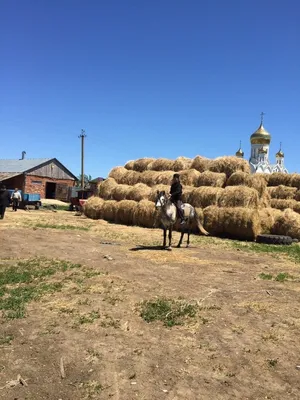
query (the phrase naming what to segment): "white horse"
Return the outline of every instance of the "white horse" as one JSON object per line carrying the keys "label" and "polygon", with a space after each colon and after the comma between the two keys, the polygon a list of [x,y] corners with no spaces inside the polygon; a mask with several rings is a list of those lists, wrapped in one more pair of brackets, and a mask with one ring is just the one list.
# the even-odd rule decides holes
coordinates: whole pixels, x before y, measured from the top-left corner
{"label": "white horse", "polygon": [[[171,248],[172,242],[172,231],[174,226],[178,219],[176,206],[171,202],[169,198],[164,191],[157,191],[157,196],[155,205],[157,210],[160,210],[160,218],[163,228],[163,247],[166,247],[166,239],[167,229],[169,232],[169,248]],[[190,235],[193,221],[195,221],[201,233],[205,235],[209,234],[203,227],[200,221],[200,219],[194,207],[187,203],[183,203],[182,208],[183,210],[185,223],[181,232],[180,240],[177,246],[180,249],[183,239],[184,233],[184,228],[187,227],[187,232],[188,236],[187,241],[187,247],[189,246],[190,240]]]}

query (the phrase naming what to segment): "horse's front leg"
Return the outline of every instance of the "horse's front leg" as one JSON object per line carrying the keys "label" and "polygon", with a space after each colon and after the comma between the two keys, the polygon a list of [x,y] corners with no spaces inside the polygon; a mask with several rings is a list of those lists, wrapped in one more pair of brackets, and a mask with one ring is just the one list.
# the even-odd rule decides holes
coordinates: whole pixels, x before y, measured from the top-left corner
{"label": "horse's front leg", "polygon": [[184,231],[182,229],[180,239],[178,243],[177,248],[180,248],[183,240],[184,235]]}
{"label": "horse's front leg", "polygon": [[164,227],[163,230],[163,246],[165,249],[166,245],[166,239],[167,231]]}
{"label": "horse's front leg", "polygon": [[172,225],[169,229],[169,248],[171,248],[172,242]]}
{"label": "horse's front leg", "polygon": [[187,243],[186,247],[189,247],[190,241],[191,227],[190,225],[188,231]]}

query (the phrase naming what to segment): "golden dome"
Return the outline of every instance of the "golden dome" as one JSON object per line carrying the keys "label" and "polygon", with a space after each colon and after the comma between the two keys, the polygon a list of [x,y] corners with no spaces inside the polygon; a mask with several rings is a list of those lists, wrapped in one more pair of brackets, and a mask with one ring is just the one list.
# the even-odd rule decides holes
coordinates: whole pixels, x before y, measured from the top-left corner
{"label": "golden dome", "polygon": [[250,140],[252,145],[253,144],[270,144],[271,139],[271,135],[265,130],[262,123],[261,123],[258,129],[252,134]]}
{"label": "golden dome", "polygon": [[267,154],[267,149],[264,149],[263,147],[259,149],[259,153],[262,154]]}
{"label": "golden dome", "polygon": [[236,153],[236,157],[243,158],[244,157],[244,153],[242,149],[240,147],[239,149]]}
{"label": "golden dome", "polygon": [[276,157],[280,158],[284,158],[284,154],[281,149],[276,153]]}

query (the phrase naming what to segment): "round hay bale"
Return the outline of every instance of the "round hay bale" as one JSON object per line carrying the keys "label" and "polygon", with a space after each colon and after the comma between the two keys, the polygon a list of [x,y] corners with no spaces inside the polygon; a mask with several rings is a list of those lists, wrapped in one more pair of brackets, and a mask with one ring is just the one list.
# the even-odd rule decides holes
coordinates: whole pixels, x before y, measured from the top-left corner
{"label": "round hay bale", "polygon": [[267,189],[272,199],[282,199],[287,200],[294,199],[295,196],[297,191],[297,188],[293,187],[289,187],[282,185],[280,185],[276,187],[268,187]]}
{"label": "round hay bale", "polygon": [[258,210],[261,223],[262,233],[265,234],[270,234],[277,219],[282,213],[282,211],[267,207],[269,208],[263,208]]}
{"label": "round hay bale", "polygon": [[271,206],[271,197],[270,195],[266,190],[261,197],[259,199],[259,203],[258,207],[261,208],[270,208]]}
{"label": "round hay bale", "polygon": [[222,188],[225,186],[226,180],[226,174],[224,173],[220,173],[208,171],[204,171],[204,172],[200,174],[196,187],[197,185],[198,187],[205,186],[218,187]]}
{"label": "round hay bale", "polygon": [[149,164],[155,161],[155,159],[153,158],[140,158],[133,162],[133,167],[132,169],[139,172],[143,172],[147,170]]}
{"label": "round hay bale", "polygon": [[277,217],[273,227],[272,229],[272,233],[275,234],[280,235],[291,236],[292,238],[300,240],[300,215],[292,210],[288,209],[287,209],[278,217]]}
{"label": "round hay bale", "polygon": [[256,237],[261,231],[260,219],[257,210],[245,208],[220,208],[213,206],[204,209],[204,226],[207,231],[209,231],[212,235],[237,239],[242,240],[255,240]]}
{"label": "round hay bale", "polygon": [[118,183],[122,184],[126,184],[130,186],[132,186],[140,182],[141,173],[132,170],[128,170],[122,177]]}
{"label": "round hay bale", "polygon": [[134,211],[137,205],[137,202],[130,200],[123,200],[121,201],[116,203],[115,220],[116,223],[121,224],[128,225],[132,225],[133,223],[133,217]]}
{"label": "round hay bale", "polygon": [[223,191],[219,198],[218,203],[219,207],[227,207],[225,208],[237,207],[258,208],[259,202],[259,198],[258,193],[255,189],[249,188],[245,186],[227,186]]}
{"label": "round hay bale", "polygon": [[234,173],[229,177],[226,185],[229,186],[247,186],[251,188],[253,188],[257,190],[260,196],[261,196],[265,193],[267,185],[266,180],[261,175],[263,174],[258,174],[250,175],[247,173],[242,171],[238,171]]}
{"label": "round hay bale", "polygon": [[211,161],[210,159],[200,156],[196,156],[193,160],[190,168],[195,169],[200,172],[203,172],[207,170]]}
{"label": "round hay bale", "polygon": [[173,170],[176,172],[184,170],[191,169],[191,167],[193,160],[189,158],[183,157],[178,157],[175,161],[174,163]]}
{"label": "round hay bale", "polygon": [[277,186],[281,185],[286,186],[291,186],[292,179],[292,175],[291,174],[281,173],[271,173],[273,174],[269,174],[268,185],[269,186]]}
{"label": "round hay bale", "polygon": [[117,203],[115,200],[106,200],[108,201],[104,201],[102,208],[102,218],[107,221],[111,222],[115,222],[116,207]]}
{"label": "round hay bale", "polygon": [[245,172],[249,174],[250,174],[250,167],[248,161],[244,159],[240,159],[236,157],[232,156],[223,156],[225,157],[220,157],[213,160],[209,163],[208,169],[213,172],[223,173],[227,174],[226,175],[228,179],[234,172],[241,171]]}
{"label": "round hay bale", "polygon": [[163,158],[160,158],[148,164],[148,168],[149,170],[158,171],[173,171],[174,169],[174,160],[167,159]]}
{"label": "round hay bale", "polygon": [[291,186],[300,189],[300,174],[298,174],[294,173],[296,174],[291,174]]}
{"label": "round hay bale", "polygon": [[300,190],[297,190],[296,194],[295,192],[294,200],[297,200],[295,201],[300,202]]}
{"label": "round hay bale", "polygon": [[183,203],[190,203],[191,197],[191,195],[193,191],[195,188],[191,186],[184,186],[183,189],[182,199]]}
{"label": "round hay bale", "polygon": [[140,178],[139,179],[140,183],[142,183],[151,187],[155,185],[158,179],[158,176],[162,173],[157,171],[152,171],[148,170],[150,171],[146,171],[140,174]]}
{"label": "round hay bale", "polygon": [[155,180],[155,184],[171,185],[171,183],[174,173],[173,171],[165,171],[163,172],[159,172],[156,176]]}
{"label": "round hay bale", "polygon": [[137,202],[148,199],[148,196],[149,198],[151,192],[151,188],[148,186],[142,183],[139,183],[131,187],[129,187],[129,190],[126,198],[129,200],[133,200]]}
{"label": "round hay bale", "polygon": [[99,196],[105,200],[109,200],[113,198],[113,195],[112,195],[114,188],[117,186],[117,182],[113,178],[109,178],[104,181],[100,183],[99,188]]}
{"label": "round hay bale", "polygon": [[162,192],[160,191],[165,191],[168,195],[170,191],[170,186],[168,185],[159,184],[161,185],[156,185],[152,187],[150,193],[149,197],[149,201],[154,202],[156,201],[157,195],[157,191]]}
{"label": "round hay bale", "polygon": [[104,200],[98,197],[94,196],[91,196],[84,205],[83,210],[84,215],[92,219],[101,219],[102,217],[102,211]]}
{"label": "round hay bale", "polygon": [[276,209],[283,210],[290,208],[290,209],[294,209],[296,206],[298,202],[294,200],[273,199],[272,199],[271,200],[271,207]]}
{"label": "round hay bale", "polygon": [[118,201],[124,200],[128,198],[127,197],[131,188],[131,186],[122,184],[117,184],[112,190],[112,199]]}
{"label": "round hay bale", "polygon": [[[197,186],[200,175],[200,172],[195,169],[190,169],[188,170],[184,170],[179,173],[182,185],[193,186]],[[173,174],[172,175],[173,177]]]}
{"label": "round hay bale", "polygon": [[129,171],[123,167],[114,167],[110,172],[108,176],[110,177],[108,178],[113,178],[118,183],[122,183],[122,180],[124,176]]}
{"label": "round hay bale", "polygon": [[145,227],[148,228],[152,228],[155,226],[156,222],[157,215],[154,203],[150,201],[146,200],[141,200],[137,205],[134,210],[133,217],[133,224],[139,226]]}
{"label": "round hay bale", "polygon": [[129,170],[133,170],[134,163],[135,161],[133,160],[128,161],[125,165],[125,169]]}
{"label": "round hay bale", "polygon": [[201,208],[205,208],[212,205],[217,205],[219,197],[221,196],[224,190],[225,189],[214,187],[208,187],[202,186],[204,187],[194,188],[190,194],[189,198],[189,202],[192,206]]}

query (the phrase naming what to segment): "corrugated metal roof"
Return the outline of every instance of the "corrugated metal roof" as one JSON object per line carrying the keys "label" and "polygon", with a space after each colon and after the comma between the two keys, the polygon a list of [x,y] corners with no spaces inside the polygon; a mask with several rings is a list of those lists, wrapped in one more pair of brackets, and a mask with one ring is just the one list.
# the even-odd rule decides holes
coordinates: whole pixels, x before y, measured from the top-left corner
{"label": "corrugated metal roof", "polygon": [[32,159],[16,160],[12,159],[10,160],[0,159],[0,173],[8,173],[6,172],[13,173],[11,172],[18,173],[22,173],[27,171],[38,166],[47,162],[53,159],[54,158],[42,158],[38,159]]}
{"label": "corrugated metal roof", "polygon": [[0,182],[14,177],[20,175],[20,173],[1,173],[0,171]]}

